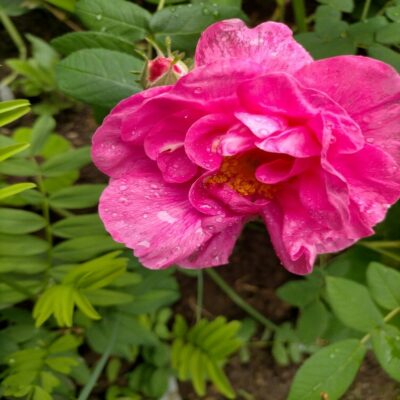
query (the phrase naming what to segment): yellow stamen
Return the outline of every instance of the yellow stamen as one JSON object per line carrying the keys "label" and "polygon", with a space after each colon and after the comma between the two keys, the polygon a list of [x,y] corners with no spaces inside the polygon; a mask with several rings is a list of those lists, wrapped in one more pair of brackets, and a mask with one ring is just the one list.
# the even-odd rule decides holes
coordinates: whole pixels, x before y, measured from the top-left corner
{"label": "yellow stamen", "polygon": [[225,184],[243,196],[250,196],[257,195],[264,198],[271,199],[275,191],[275,187],[258,181],[255,176],[255,171],[262,162],[258,153],[253,152],[249,152],[245,154],[224,158],[219,171],[214,175],[207,179],[206,184]]}

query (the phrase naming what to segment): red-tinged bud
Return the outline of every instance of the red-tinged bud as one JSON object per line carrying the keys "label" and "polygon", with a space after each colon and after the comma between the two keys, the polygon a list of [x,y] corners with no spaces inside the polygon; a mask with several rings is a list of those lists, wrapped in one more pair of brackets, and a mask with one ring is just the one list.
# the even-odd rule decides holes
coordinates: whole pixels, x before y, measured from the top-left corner
{"label": "red-tinged bud", "polygon": [[145,88],[157,86],[168,85],[173,84],[180,78],[185,75],[188,71],[187,66],[181,61],[174,62],[174,60],[170,57],[159,56],[154,59],[147,62],[143,76],[143,84]]}

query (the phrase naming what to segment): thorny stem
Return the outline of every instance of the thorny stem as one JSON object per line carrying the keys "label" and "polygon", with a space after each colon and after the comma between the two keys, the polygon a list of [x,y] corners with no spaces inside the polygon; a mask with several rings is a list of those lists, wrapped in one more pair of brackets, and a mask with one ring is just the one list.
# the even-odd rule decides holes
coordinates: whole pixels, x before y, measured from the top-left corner
{"label": "thorny stem", "polygon": [[[384,317],[383,321],[386,323],[388,322],[400,313],[400,307],[397,307],[391,311]],[[360,343],[364,345],[364,344],[368,342],[368,341],[371,337],[371,333],[369,333],[360,339]]]}
{"label": "thorny stem", "polygon": [[299,32],[307,32],[308,28],[307,29],[307,24],[306,13],[305,4],[304,0],[292,0],[292,5],[295,19],[297,27]]}
{"label": "thorny stem", "polygon": [[249,304],[236,293],[220,276],[214,269],[206,269],[207,273],[210,277],[225,293],[232,301],[246,312],[257,321],[268,329],[275,331],[279,328],[277,325],[265,317],[258,311]]}
{"label": "thorny stem", "polygon": [[361,20],[364,21],[367,19],[371,3],[371,0],[366,0],[365,2],[361,16]]}
{"label": "thorny stem", "polygon": [[196,322],[199,322],[201,318],[203,306],[203,302],[204,284],[204,280],[203,271],[199,269],[197,277],[197,294],[196,315]]}

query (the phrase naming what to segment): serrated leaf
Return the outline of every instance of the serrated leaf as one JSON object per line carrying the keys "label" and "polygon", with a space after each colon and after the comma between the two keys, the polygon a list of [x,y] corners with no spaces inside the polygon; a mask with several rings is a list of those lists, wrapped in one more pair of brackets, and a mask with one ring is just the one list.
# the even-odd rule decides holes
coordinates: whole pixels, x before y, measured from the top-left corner
{"label": "serrated leaf", "polygon": [[[368,54],[369,56],[377,59],[387,63],[393,66],[398,71],[400,71],[400,55],[398,52],[391,49],[385,46],[384,46],[377,44],[368,48]],[[400,260],[400,257],[397,256],[397,259]]]}
{"label": "serrated leaf", "polygon": [[306,306],[301,312],[300,317],[297,322],[296,332],[299,337],[299,339],[305,343],[313,343],[322,336],[328,325],[328,313],[325,307],[322,302],[318,300]]}
{"label": "serrated leaf", "polygon": [[383,316],[373,302],[369,293],[366,287],[350,280],[339,278],[327,277],[327,292],[330,304],[337,317],[347,326],[362,332],[369,332],[379,325],[383,323]]}
{"label": "serrated leaf", "polygon": [[34,232],[39,230],[43,228],[46,224],[45,219],[41,216],[35,213],[23,210],[14,209],[10,208],[0,208],[0,233],[17,234],[24,234]]}
{"label": "serrated leaf", "polygon": [[367,20],[356,23],[350,25],[348,31],[349,36],[356,42],[358,46],[364,46],[366,47],[372,45],[375,41],[375,33],[381,28],[387,25],[388,23],[386,18],[382,16],[377,16]]}
{"label": "serrated leaf", "polygon": [[373,331],[372,336],[372,341],[373,349],[378,360],[383,369],[387,372],[389,376],[399,382],[400,382],[400,330],[393,326],[387,324],[384,328]]}
{"label": "serrated leaf", "polygon": [[367,270],[367,276],[368,284],[371,290],[371,293],[375,301],[382,307],[389,310],[400,307],[400,272],[376,262],[371,262]]}
{"label": "serrated leaf", "polygon": [[391,23],[387,25],[378,30],[376,34],[376,41],[383,44],[396,44],[400,43],[400,23]]}
{"label": "serrated leaf", "polygon": [[141,71],[143,68],[143,62],[137,58],[124,53],[103,49],[84,49],[71,54],[59,63],[56,68],[57,76],[57,81],[60,89],[67,94],[81,101],[91,104],[107,108],[111,108],[121,100],[128,97],[142,89],[136,81],[132,71]]}
{"label": "serrated leaf", "polygon": [[299,307],[303,307],[309,304],[317,299],[321,290],[321,286],[312,281],[300,280],[298,281],[291,281],[286,283],[277,289],[277,293],[278,297],[282,300],[292,305]]}
{"label": "serrated leaf", "polygon": [[399,5],[392,7],[388,7],[386,10],[386,14],[388,18],[395,22],[400,22],[400,5]]}
{"label": "serrated leaf", "polygon": [[133,54],[134,50],[133,42],[109,33],[88,31],[89,32],[71,32],[56,38],[52,40],[52,44],[61,54],[68,55],[74,52],[84,49],[97,48]]}
{"label": "serrated leaf", "polygon": [[150,13],[142,7],[127,1],[121,0],[115,0],[111,3],[107,0],[79,0],[76,6],[76,13],[86,27],[95,30],[110,33],[132,41],[143,39],[147,34],[148,23],[150,18]]}
{"label": "serrated leaf", "polygon": [[353,11],[354,5],[354,4],[353,0],[318,0],[320,3],[328,5],[333,8],[337,10],[349,13]]}
{"label": "serrated leaf", "polygon": [[50,205],[54,207],[72,209],[86,208],[91,207],[96,205],[99,197],[105,186],[100,184],[82,184],[60,190],[52,194],[49,198]]}
{"label": "serrated leaf", "polygon": [[366,352],[365,348],[362,346],[358,340],[349,339],[331,345],[322,349],[306,360],[297,372],[290,390],[288,400],[321,400],[321,393],[325,393],[328,400],[338,400],[345,392],[352,382],[361,364]]}

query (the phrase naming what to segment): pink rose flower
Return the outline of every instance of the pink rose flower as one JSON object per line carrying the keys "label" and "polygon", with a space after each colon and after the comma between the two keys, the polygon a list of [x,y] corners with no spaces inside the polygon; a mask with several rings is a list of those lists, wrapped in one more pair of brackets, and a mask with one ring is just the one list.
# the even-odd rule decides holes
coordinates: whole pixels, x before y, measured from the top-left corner
{"label": "pink rose flower", "polygon": [[276,252],[286,269],[298,274],[309,273],[318,254],[339,251],[374,233],[372,227],[383,219],[389,206],[398,200],[400,195],[399,159],[400,155],[400,80],[396,70],[379,61],[361,56],[342,56],[316,61],[293,39],[290,29],[283,24],[268,22],[249,30],[240,20],[229,20],[213,24],[203,33],[196,50],[194,69],[173,85],[148,89],[119,103],[96,131],[93,140],[93,159],[98,168],[111,178],[100,200],[100,215],[113,238],[131,248],[145,266],[157,269],[176,264],[190,269],[226,264],[244,223],[259,216],[264,220]]}

